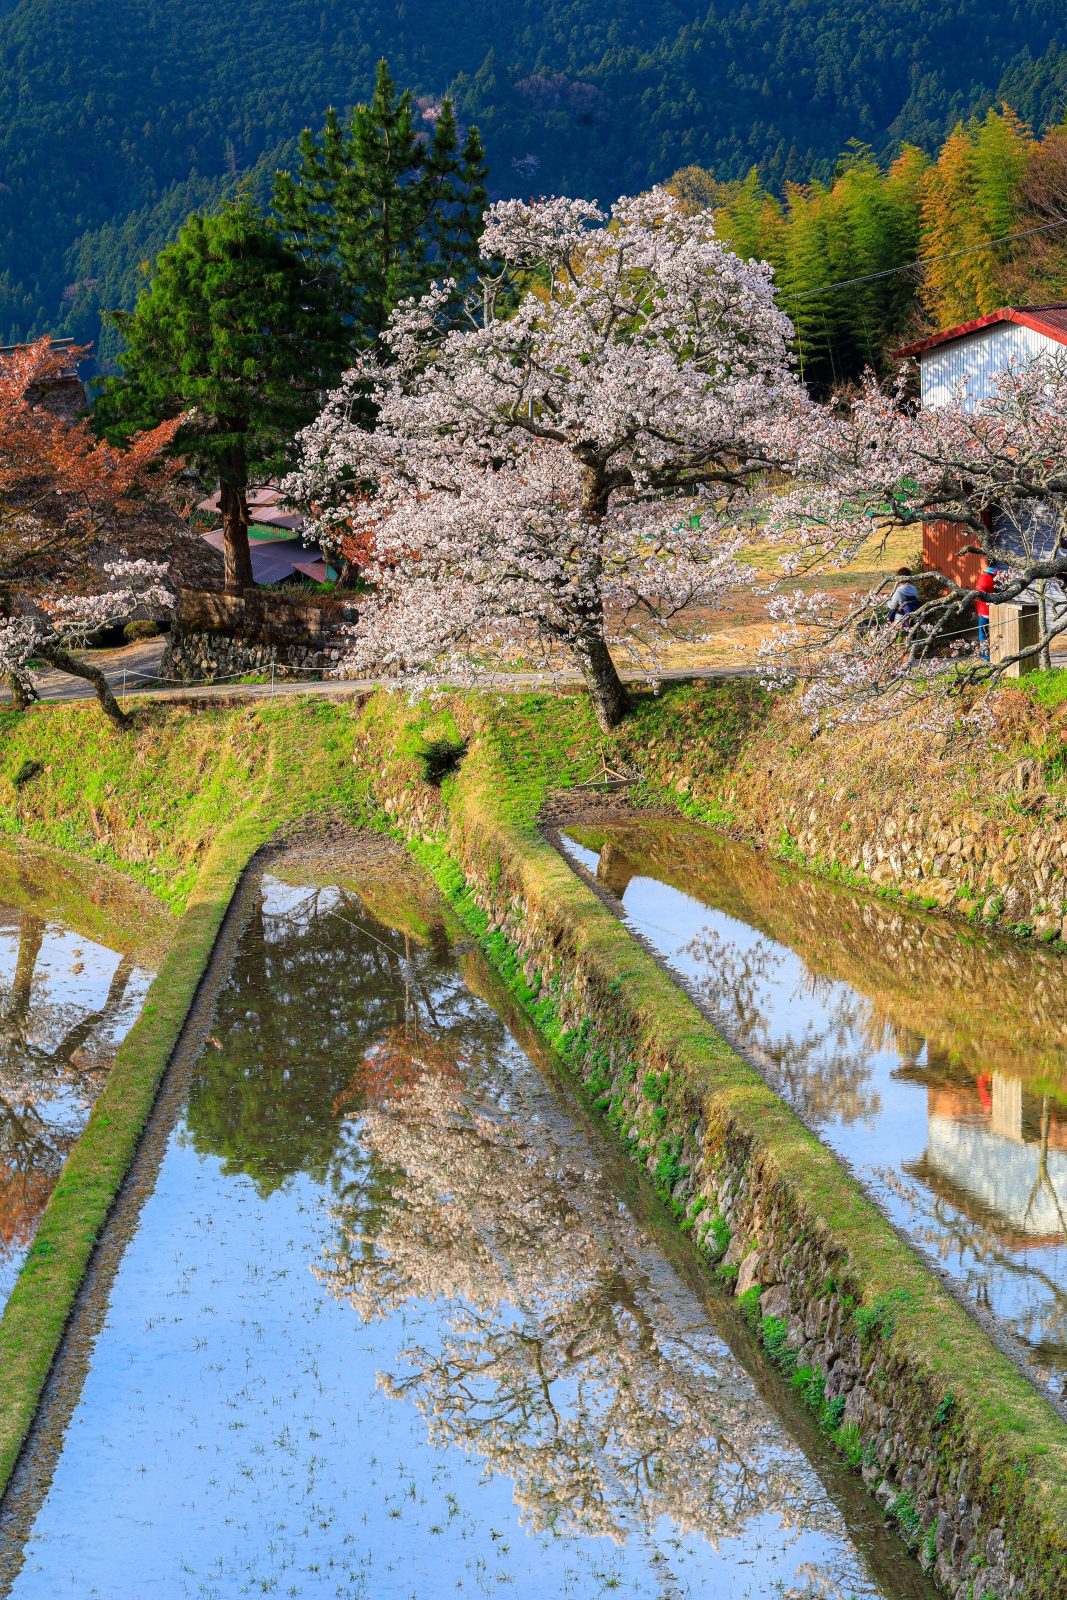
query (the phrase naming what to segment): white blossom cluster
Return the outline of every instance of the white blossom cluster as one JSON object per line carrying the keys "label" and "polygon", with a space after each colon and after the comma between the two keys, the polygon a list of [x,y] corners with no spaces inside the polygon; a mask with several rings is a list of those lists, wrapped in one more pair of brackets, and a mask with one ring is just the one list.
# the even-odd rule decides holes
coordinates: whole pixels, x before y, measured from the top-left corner
{"label": "white blossom cluster", "polygon": [[[1001,570],[997,600],[1037,599],[1043,646],[1067,629],[1063,590],[1067,575],[1067,359],[1042,357],[1009,365],[994,381],[987,404],[974,410],[962,386],[947,405],[922,409],[908,399],[908,371],[886,386],[869,374],[852,400],[813,407],[789,421],[781,444],[792,487],[769,504],[763,533],[783,547],[783,572],[788,576],[843,568],[865,552],[864,566],[875,567],[891,532],[914,528],[917,551],[924,522],[945,524],[959,547],[993,559]],[[762,650],[770,681],[801,681],[805,704],[818,722],[875,720],[924,699],[929,724],[947,729],[988,720],[982,705],[937,707],[938,691],[971,687],[988,676],[969,627],[972,592],[945,578],[926,596],[906,627],[886,617],[886,585],[842,603],[832,592],[778,595],[771,612],[782,625]]]}
{"label": "white blossom cluster", "polygon": [[[686,217],[665,191],[616,203],[609,216],[581,201],[503,202],[489,211],[482,250],[505,266],[501,276],[484,281],[468,327],[441,330],[440,313],[456,292],[448,283],[394,314],[379,355],[360,362],[300,439],[300,467],[285,485],[286,494],[312,510],[311,531],[328,544],[343,531],[371,545],[373,591],[352,641],[350,667],[461,668],[492,652],[564,648],[591,677],[601,670],[607,644],[639,639],[644,647],[687,606],[714,606],[737,583],[746,522],[753,513],[752,475],[778,459],[783,420],[807,409],[787,352],[791,326],[776,305],[769,266],[741,260],[716,239],[709,216]],[[517,305],[509,286],[516,276],[526,287]]]}
{"label": "white blossom cluster", "polygon": [[139,605],[162,610],[174,604],[174,595],[166,585],[168,565],[144,560],[109,563],[103,568],[113,587],[95,595],[55,596],[33,614],[0,619],[0,679],[11,683],[18,682],[32,696],[28,673],[30,661],[70,637],[80,637],[127,618]]}

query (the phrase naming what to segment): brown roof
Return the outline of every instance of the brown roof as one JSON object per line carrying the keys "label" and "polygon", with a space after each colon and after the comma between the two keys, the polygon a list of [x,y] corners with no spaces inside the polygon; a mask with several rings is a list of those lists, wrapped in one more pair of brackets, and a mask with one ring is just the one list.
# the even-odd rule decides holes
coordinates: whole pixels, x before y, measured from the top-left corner
{"label": "brown roof", "polygon": [[893,353],[900,357],[917,356],[927,350],[959,339],[998,323],[1011,322],[1031,328],[1060,343],[1067,344],[1067,303],[1057,303],[1044,306],[1004,307],[986,315],[939,332],[901,348]]}

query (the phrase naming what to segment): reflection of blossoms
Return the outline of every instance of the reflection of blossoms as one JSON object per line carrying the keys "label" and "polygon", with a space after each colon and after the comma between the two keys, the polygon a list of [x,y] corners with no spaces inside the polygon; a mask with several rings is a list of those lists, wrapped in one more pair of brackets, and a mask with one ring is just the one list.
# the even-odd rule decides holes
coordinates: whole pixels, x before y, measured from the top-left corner
{"label": "reflection of blossoms", "polygon": [[390,1174],[388,1200],[377,1190],[340,1209],[341,1242],[320,1274],[336,1296],[349,1300],[365,1320],[379,1319],[418,1302],[445,1302],[432,1337],[402,1351],[406,1368],[379,1379],[388,1393],[412,1399],[426,1417],[433,1442],[456,1444],[514,1482],[516,1497],[532,1527],[624,1538],[632,1530],[650,1530],[661,1516],[712,1541],[738,1534],[748,1519],[771,1511],[789,1528],[816,1528],[827,1514],[808,1487],[798,1459],[776,1449],[777,1429],[741,1371],[722,1367],[723,1351],[710,1331],[672,1308],[668,1294],[654,1296],[639,1258],[641,1237],[605,1187],[535,1119],[513,1120],[495,1109],[508,1090],[491,1084],[476,1102],[454,1073],[429,1060],[416,1034],[400,1092],[369,1100],[361,1114],[361,1137],[378,1170]]}
{"label": "reflection of blossoms", "polygon": [[697,986],[772,1080],[774,1088],[810,1123],[873,1121],[881,1111],[881,1096],[870,1085],[872,1070],[870,1053],[880,1047],[882,1028],[874,1023],[868,999],[805,969],[805,983],[820,1002],[822,1025],[811,1025],[802,1033],[780,1031],[781,1005],[772,991],[782,983],[786,952],[760,935],[745,949],[707,927],[684,947],[683,955],[697,970]]}
{"label": "reflection of blossoms", "polygon": [[17,958],[11,984],[0,1005],[0,1249],[28,1244],[70,1149],[106,1079],[115,1032],[131,1021],[127,994],[135,969],[129,956],[119,961],[102,1004],[92,1008],[55,997],[47,984],[34,983],[47,926],[41,917],[26,912],[20,920]]}

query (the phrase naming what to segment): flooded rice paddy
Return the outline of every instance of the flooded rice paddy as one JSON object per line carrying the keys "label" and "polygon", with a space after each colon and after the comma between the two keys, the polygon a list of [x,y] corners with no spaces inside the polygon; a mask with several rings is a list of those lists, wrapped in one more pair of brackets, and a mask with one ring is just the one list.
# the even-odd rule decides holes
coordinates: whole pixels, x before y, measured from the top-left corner
{"label": "flooded rice paddy", "polygon": [[564,848],[620,900],[629,923],[697,990],[770,1083],[853,1169],[894,1222],[957,1282],[969,1302],[1016,1336],[1036,1382],[1063,1397],[1067,1365],[1067,965],[1061,957],[956,927],[813,879],[689,823],[629,820],[565,832]]}
{"label": "flooded rice paddy", "polygon": [[491,1595],[592,1597],[929,1596],[927,1583],[776,1380],[752,1358],[743,1327],[625,1164],[589,1125],[474,953],[455,941],[431,892],[394,862],[329,868],[300,855],[279,858],[249,883],[207,1036],[158,1138],[158,1166],[130,1225],[66,1426],[45,1465],[18,1485],[6,1520],[6,1591],[26,1600],[103,1596],[222,1597],[256,1594],[414,1600]]}
{"label": "flooded rice paddy", "polygon": [[167,919],[138,891],[47,854],[0,854],[0,1307],[2,1311],[68,1153],[81,1131],[104,1083],[116,1048],[138,1016],[158,958]]}

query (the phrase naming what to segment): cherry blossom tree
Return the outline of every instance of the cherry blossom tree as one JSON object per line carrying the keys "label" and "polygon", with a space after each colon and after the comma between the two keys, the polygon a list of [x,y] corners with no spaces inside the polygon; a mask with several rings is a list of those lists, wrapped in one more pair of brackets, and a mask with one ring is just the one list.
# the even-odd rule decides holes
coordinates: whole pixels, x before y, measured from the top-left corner
{"label": "cherry blossom tree", "polygon": [[529,1111],[521,1076],[498,1043],[495,1059],[464,1059],[455,1038],[407,1028],[373,1046],[355,1080],[366,1096],[353,1112],[370,1159],[363,1191],[351,1184],[336,1211],[339,1241],[316,1271],[330,1291],[368,1322],[404,1316],[405,1337],[393,1368],[378,1375],[382,1390],[420,1410],[434,1445],[454,1445],[481,1461],[487,1473],[507,1478],[526,1526],[618,1540],[647,1535],[668,1517],[680,1532],[716,1542],[771,1514],[785,1539],[826,1524],[794,1453],[777,1448],[771,1416],[752,1386],[721,1366],[715,1337],[683,1316],[669,1295],[650,1297],[644,1240],[581,1145],[560,1134],[550,1117],[516,1115],[515,1101]]}
{"label": "cherry blossom tree", "polygon": [[448,282],[394,313],[378,350],[359,361],[302,437],[300,466],[284,487],[311,515],[310,531],[327,542],[371,534],[375,554],[366,571],[375,588],[352,642],[350,666],[462,672],[477,658],[568,655],[581,669],[602,727],[617,725],[628,705],[612,647],[644,652],[688,608],[714,606],[739,579],[740,526],[752,509],[752,474],[776,462],[781,417],[806,406],[789,359],[790,322],[776,307],[770,267],[741,260],[716,239],[708,213],[689,217],[665,191],[656,190],[603,211],[584,201],[501,202],[489,210],[481,250],[500,270],[481,279],[464,328],[446,326],[456,287]]}
{"label": "cherry blossom tree", "polygon": [[69,557],[109,533],[148,497],[159,494],[180,470],[181,462],[168,453],[183,418],[173,419],[116,446],[94,437],[85,418],[53,403],[53,398],[89,347],[56,348],[45,338],[6,353],[0,360],[0,679],[10,686],[16,705],[24,709],[36,696],[29,670],[31,661],[40,660],[92,683],[107,715],[119,727],[126,721],[102,672],[69,649],[70,639],[127,618],[138,605],[170,606],[174,597],[164,584],[166,565],[141,560],[105,564],[106,590],[98,594],[64,595],[56,584],[57,554]]}
{"label": "cherry blossom tree", "polygon": [[763,533],[784,546],[786,573],[793,577],[845,567],[866,547],[868,563],[896,532],[936,521],[956,530],[960,546],[998,565],[997,601],[1035,601],[1040,622],[1036,641],[987,661],[971,641],[970,615],[977,593],[940,574],[904,625],[887,617],[886,583],[856,598],[806,592],[779,595],[771,608],[782,626],[764,649],[770,676],[801,681],[806,706],[820,719],[878,718],[920,697],[930,706],[933,691],[963,692],[994,681],[1020,660],[1049,665],[1051,642],[1067,630],[1067,358],[1045,356],[1008,366],[994,381],[988,401],[976,408],[962,389],[942,407],[918,408],[910,399],[907,369],[891,385],[881,385],[869,373],[853,398],[811,409],[795,420],[784,446],[793,480],[790,492],[771,503]]}
{"label": "cherry blossom tree", "polygon": [[62,672],[83,678],[92,683],[104,712],[115,726],[123,729],[128,722],[101,668],[72,652],[68,640],[124,619],[139,605],[171,607],[175,595],[165,586],[166,565],[147,561],[112,563],[104,569],[113,587],[99,594],[55,598],[22,615],[0,618],[0,680],[9,684],[16,706],[23,710],[38,697],[30,675],[31,661],[42,661]]}

